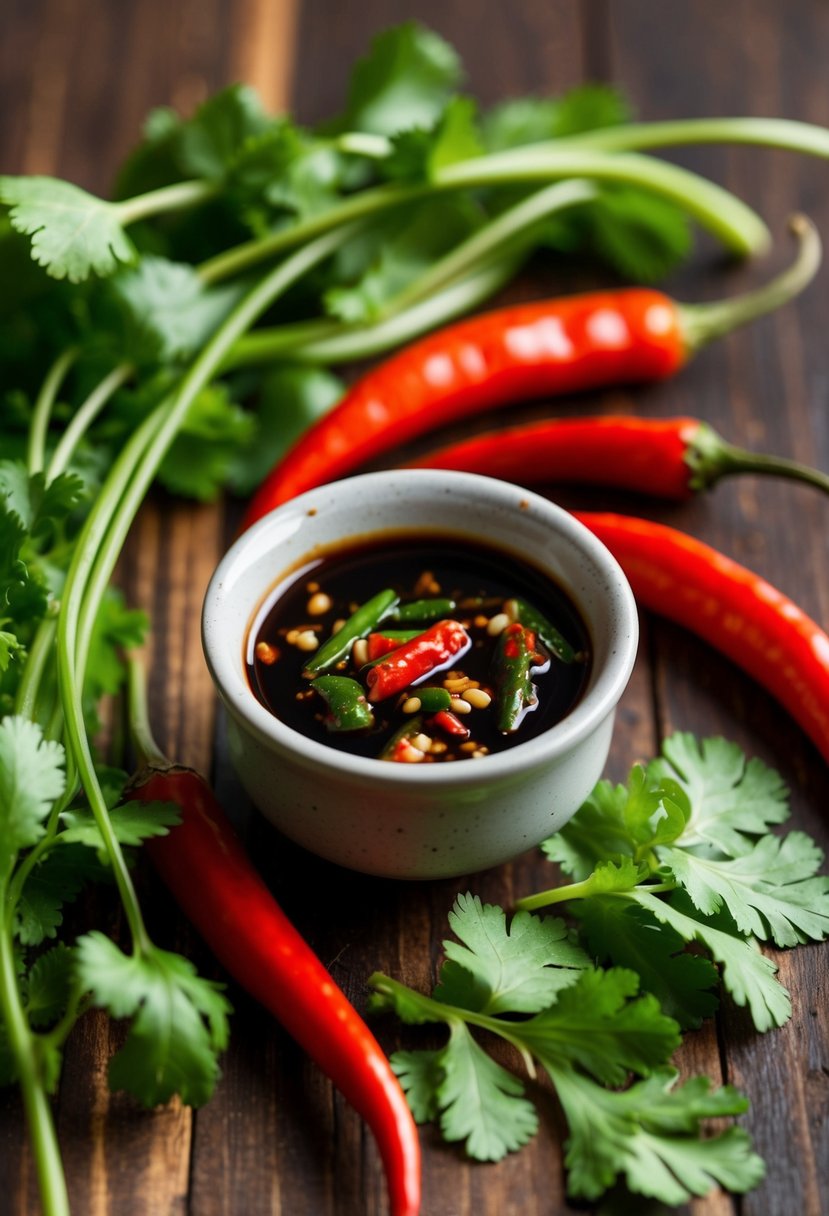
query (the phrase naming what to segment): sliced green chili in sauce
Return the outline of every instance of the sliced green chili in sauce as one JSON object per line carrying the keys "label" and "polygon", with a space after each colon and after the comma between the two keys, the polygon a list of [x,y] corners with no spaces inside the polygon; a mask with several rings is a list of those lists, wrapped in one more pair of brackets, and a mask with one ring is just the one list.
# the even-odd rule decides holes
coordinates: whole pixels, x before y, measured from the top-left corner
{"label": "sliced green chili in sauce", "polygon": [[248,644],[248,674],[254,694],[280,721],[325,746],[391,762],[430,763],[484,757],[541,734],[569,713],[586,686],[590,668],[590,641],[580,614],[565,592],[536,567],[506,551],[449,534],[393,533],[386,538],[345,545],[327,552],[310,568],[277,584]]}

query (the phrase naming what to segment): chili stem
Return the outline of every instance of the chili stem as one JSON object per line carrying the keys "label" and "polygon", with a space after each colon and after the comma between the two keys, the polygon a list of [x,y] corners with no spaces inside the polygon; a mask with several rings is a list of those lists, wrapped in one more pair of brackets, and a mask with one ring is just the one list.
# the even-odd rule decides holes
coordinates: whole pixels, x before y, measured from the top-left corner
{"label": "chili stem", "polygon": [[707,424],[701,423],[689,445],[685,460],[692,473],[690,484],[693,489],[706,489],[725,476],[747,473],[777,476],[802,482],[829,494],[829,475],[794,460],[765,453],[756,453],[728,443],[723,439]]}
{"label": "chili stem", "polygon": [[146,673],[144,665],[134,656],[129,656],[127,663],[127,703],[130,734],[139,766],[162,770],[169,767],[170,763],[158,744],[153,734],[149,718]]}
{"label": "chili stem", "polygon": [[793,263],[769,282],[759,288],[732,299],[692,305],[678,305],[686,348],[691,354],[709,342],[729,333],[736,328],[775,310],[798,295],[813,278],[821,262],[821,242],[815,226],[804,216],[795,214],[789,221],[789,228],[798,241],[798,251]]}
{"label": "chili stem", "polygon": [[40,390],[34,406],[29,432],[27,459],[28,473],[32,475],[42,472],[45,459],[46,438],[52,411],[58,392],[68,372],[80,353],[77,348],[72,347],[65,350],[58,356],[47,373]]}

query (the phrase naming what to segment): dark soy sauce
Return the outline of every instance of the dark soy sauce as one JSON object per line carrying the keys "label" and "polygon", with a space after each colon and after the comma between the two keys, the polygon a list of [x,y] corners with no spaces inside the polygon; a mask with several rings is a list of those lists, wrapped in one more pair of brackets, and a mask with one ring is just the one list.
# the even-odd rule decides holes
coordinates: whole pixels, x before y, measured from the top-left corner
{"label": "dark soy sauce", "polygon": [[[580,614],[566,593],[537,568],[504,550],[449,535],[394,534],[386,538],[338,547],[309,562],[279,583],[259,611],[247,642],[246,665],[251,688],[260,702],[289,727],[327,747],[375,758],[407,720],[401,708],[407,693],[373,705],[375,725],[361,732],[335,733],[325,728],[325,705],[302,672],[312,654],[296,645],[296,637],[312,630],[321,645],[331,634],[334,623],[347,618],[360,606],[385,588],[394,589],[403,603],[431,594],[452,599],[458,606],[448,615],[464,623],[473,645],[445,671],[423,681],[423,685],[439,685],[445,677],[461,672],[485,690],[493,691],[492,658],[496,641],[487,631],[488,620],[502,611],[504,602],[520,596],[552,622],[579,654],[575,662],[565,663],[552,656],[548,672],[533,677],[538,705],[524,716],[518,729],[508,734],[496,730],[494,708],[476,708],[462,716],[474,747],[434,730],[429,714],[422,717],[423,729],[441,742],[435,753],[426,755],[428,761],[455,760],[499,752],[539,735],[566,716],[581,697],[590,673],[590,640]],[[361,680],[361,669],[353,658],[332,672]],[[326,611],[310,614],[309,605],[315,595],[314,609],[319,610],[321,596],[332,600]],[[385,618],[376,631],[403,628],[400,622]],[[405,627],[427,629],[428,624]],[[417,686],[408,695],[417,696]]]}

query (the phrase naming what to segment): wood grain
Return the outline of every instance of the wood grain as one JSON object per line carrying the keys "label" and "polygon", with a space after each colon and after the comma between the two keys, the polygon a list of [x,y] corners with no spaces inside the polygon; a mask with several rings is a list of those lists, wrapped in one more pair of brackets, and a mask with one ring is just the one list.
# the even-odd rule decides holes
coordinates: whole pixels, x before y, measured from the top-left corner
{"label": "wood grain", "polygon": [[[0,98],[3,171],[57,173],[102,192],[153,105],[174,105],[187,113],[215,88],[241,78],[258,88],[268,106],[316,123],[341,108],[349,66],[374,34],[398,19],[420,19],[453,41],[467,66],[469,90],[487,104],[518,94],[555,92],[590,78],[623,84],[641,118],[743,112],[829,121],[829,7],[809,1],[738,0],[655,6],[647,0],[482,0],[473,6],[463,0],[344,0],[7,0],[0,13]],[[385,1189],[377,1151],[362,1122],[273,1021],[231,985],[235,1014],[221,1082],[212,1101],[197,1113],[172,1103],[148,1113],[106,1087],[106,1065],[124,1030],[93,1014],[83,1020],[69,1043],[56,1113],[76,1213],[115,1216],[385,1216]],[[394,884],[337,870],[278,837],[250,808],[232,771],[198,639],[198,617],[205,583],[232,533],[233,508],[186,505],[156,493],[142,512],[118,573],[129,599],[150,611],[151,710],[159,740],[178,758],[206,770],[281,903],[358,1008],[364,1009],[368,974],[379,969],[424,989],[434,982],[452,899],[466,889],[501,904],[550,883],[550,867],[536,850],[487,873],[434,883]],[[746,1123],[769,1167],[760,1189],[738,1202],[717,1192],[689,1206],[695,1216],[819,1216],[828,1210],[821,1188],[829,1176],[829,1008],[824,949],[812,946],[779,956],[782,977],[795,996],[793,1022],[768,1036],[753,1034],[744,1012],[726,1001],[718,1019],[687,1038],[677,1064],[739,1085],[753,1101]],[[829,276],[824,271],[800,302],[703,352],[676,382],[639,390],[616,390],[514,410],[509,415],[630,410],[656,417],[688,411],[708,419],[730,438],[829,468],[829,380],[825,336],[829,322]],[[620,707],[608,775],[618,781],[672,729],[725,734],[781,771],[793,790],[793,824],[828,846],[829,774],[814,750],[765,693],[682,631],[648,617],[634,677]],[[547,492],[564,502],[649,513],[707,539],[776,582],[818,620],[829,621],[829,511],[826,501],[801,488],[747,478],[688,505],[664,508],[631,495]],[[562,1163],[563,1120],[552,1092],[541,1086],[539,1137],[497,1166],[474,1166],[424,1128],[424,1211],[431,1216],[565,1216],[594,1209],[567,1201]],[[781,235],[788,212],[801,207],[829,234],[827,166],[781,153],[711,148],[677,151],[671,158],[720,180],[751,202]],[[760,282],[790,255],[782,240],[765,265],[729,266],[704,238],[692,262],[668,283],[674,295],[692,300],[734,293]],[[38,1205],[18,1100],[8,1090],[0,1100],[0,1212],[36,1216]],[[219,977],[218,969],[147,870],[137,875],[153,938],[190,955],[204,974]],[[545,262],[510,292],[535,296],[573,282]],[[386,1018],[375,1029],[388,1051],[427,1041]],[[120,928],[108,904],[95,909],[116,937]]]}

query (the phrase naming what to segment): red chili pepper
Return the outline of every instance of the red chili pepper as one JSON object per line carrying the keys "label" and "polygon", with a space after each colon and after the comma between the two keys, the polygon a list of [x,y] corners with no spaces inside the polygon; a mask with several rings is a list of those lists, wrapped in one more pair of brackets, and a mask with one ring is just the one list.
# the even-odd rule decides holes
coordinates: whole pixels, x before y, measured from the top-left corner
{"label": "red chili pepper", "polygon": [[366,639],[367,645],[367,655],[369,662],[374,661],[399,648],[402,643],[402,639],[393,637],[379,633],[370,633]]}
{"label": "red chili pepper", "polygon": [[332,411],[312,426],[266,479],[254,497],[243,522],[243,529],[277,506],[303,492],[342,475],[395,446],[434,427],[520,399],[574,392],[609,384],[658,380],[673,375],[702,344],[790,299],[810,281],[820,261],[820,241],[810,223],[801,217],[792,225],[800,240],[799,255],[793,266],[757,292],[722,303],[683,307],[656,290],[638,289],[596,292],[502,309],[468,319],[416,342],[365,375]]}
{"label": "red chili pepper", "polygon": [[467,739],[470,737],[471,732],[461,721],[455,714],[450,711],[438,711],[431,719],[435,727],[452,736]]}
{"label": "red chili pepper", "polygon": [[159,874],[219,961],[244,989],[270,1011],[325,1072],[372,1129],[384,1162],[392,1216],[416,1216],[420,1209],[420,1150],[417,1130],[401,1088],[373,1034],[300,934],[292,925],[249,860],[224,813],[204,780],[191,769],[167,764],[153,744],[140,703],[133,722],[138,746],[153,762],[136,777],[129,794],[134,800],[175,802],[183,818],[167,835],[148,842],[148,853]]}
{"label": "red chili pepper", "polygon": [[750,472],[775,475],[807,482],[829,493],[829,475],[783,458],[748,451],[729,444],[705,422],[689,417],[655,420],[618,415],[542,421],[481,435],[437,450],[409,463],[413,467],[445,468],[503,478],[527,484],[562,481],[622,488],[667,499],[683,500],[730,474]]}
{"label": "red chili pepper", "polygon": [[829,635],[785,595],[756,574],[702,542],[665,525],[620,515],[583,513],[576,516],[610,549],[625,571],[640,606],[683,625],[714,646],[766,688],[788,710],[829,762]]}
{"label": "red chili pepper", "polygon": [[464,652],[470,646],[470,638],[463,626],[455,620],[441,620],[415,638],[399,647],[367,672],[368,696],[369,701],[376,702],[401,692],[414,682],[446,664],[454,657]]}

